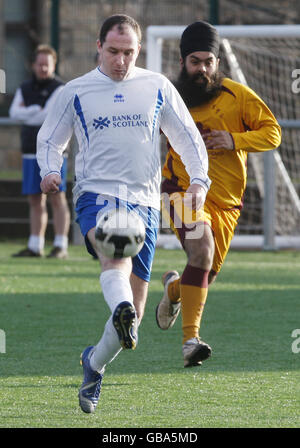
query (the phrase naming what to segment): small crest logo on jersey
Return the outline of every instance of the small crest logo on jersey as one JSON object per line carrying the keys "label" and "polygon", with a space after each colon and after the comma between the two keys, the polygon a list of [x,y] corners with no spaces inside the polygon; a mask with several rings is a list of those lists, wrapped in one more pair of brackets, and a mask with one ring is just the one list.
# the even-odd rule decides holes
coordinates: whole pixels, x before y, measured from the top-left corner
{"label": "small crest logo on jersey", "polygon": [[117,94],[115,95],[114,96],[114,100],[115,104],[117,102],[121,103],[119,102],[124,102],[125,100],[123,95],[121,94]]}
{"label": "small crest logo on jersey", "polygon": [[101,115],[98,119],[94,119],[93,125],[95,129],[96,129],[100,128],[101,130],[105,127],[108,128],[110,124],[110,119],[109,121],[108,117],[102,118]]}

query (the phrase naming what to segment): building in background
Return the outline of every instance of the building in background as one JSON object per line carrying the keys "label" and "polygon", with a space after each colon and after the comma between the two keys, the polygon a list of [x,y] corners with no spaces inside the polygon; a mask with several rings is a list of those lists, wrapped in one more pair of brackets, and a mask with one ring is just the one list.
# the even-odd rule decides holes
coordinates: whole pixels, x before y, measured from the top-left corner
{"label": "building in background", "polygon": [[0,49],[0,68],[4,69],[6,74],[6,95],[1,97],[0,108],[0,115],[7,115],[8,108],[17,87],[31,72],[29,64],[30,58],[35,47],[41,42],[48,39],[47,27],[44,19],[46,18],[50,2],[45,2],[37,0],[0,0],[0,38],[1,42]]}
{"label": "building in background", "polygon": [[[0,69],[4,69],[6,74],[6,95],[0,93],[0,170],[15,172],[21,169],[21,157],[18,126],[7,125],[6,120],[9,106],[17,87],[30,71],[29,58],[34,48],[40,43],[49,43],[57,49],[59,57],[59,74],[65,82],[79,76],[95,67],[96,40],[98,36],[101,23],[110,15],[118,13],[125,13],[132,16],[140,23],[143,35],[142,48],[137,62],[139,67],[146,67],[147,27],[155,25],[179,25],[184,26],[196,20],[206,20],[221,25],[300,24],[300,1],[294,0],[198,0],[98,0],[0,0]],[[266,38],[262,40],[240,39],[229,41],[249,84],[264,100],[271,108],[278,119],[300,120],[300,95],[292,92],[292,71],[300,68],[300,38],[270,39]],[[254,164],[248,163],[248,185],[245,197],[245,205],[236,234],[259,234],[262,230],[262,218],[264,211],[261,199],[263,192],[260,170],[254,168]],[[299,128],[284,129],[280,154],[298,195],[300,191],[299,177],[300,167],[300,135]],[[179,39],[164,40],[162,47],[162,72],[172,80],[177,79],[179,68]],[[299,235],[299,216],[294,217],[292,205],[286,199],[285,187],[279,203],[290,204],[283,209],[278,206],[277,215],[277,233],[288,230],[292,234],[296,228]],[[226,57],[221,52],[222,70],[231,75]],[[166,147],[162,143],[162,157]]]}
{"label": "building in background", "polygon": [[[146,55],[146,28],[151,25],[185,25],[198,19],[205,20],[210,20],[212,11],[212,5],[218,5],[218,20],[220,24],[271,24],[300,23],[300,3],[296,0],[267,0],[262,3],[260,0],[189,0],[184,2],[178,0],[96,0],[0,0],[0,67],[6,71],[7,77],[7,94],[0,104],[0,115],[7,116],[7,111],[14,92],[17,87],[30,71],[28,61],[33,49],[40,43],[48,43],[53,45],[54,40],[58,46],[60,76],[67,81],[93,68],[97,37],[101,23],[110,15],[116,13],[125,13],[134,17],[141,25],[143,33],[143,45],[138,62],[141,67],[145,67]],[[174,57],[179,57],[177,41],[166,48],[166,52],[174,51]],[[163,68],[168,76],[172,75],[172,66]],[[57,9],[59,14],[54,14]]]}

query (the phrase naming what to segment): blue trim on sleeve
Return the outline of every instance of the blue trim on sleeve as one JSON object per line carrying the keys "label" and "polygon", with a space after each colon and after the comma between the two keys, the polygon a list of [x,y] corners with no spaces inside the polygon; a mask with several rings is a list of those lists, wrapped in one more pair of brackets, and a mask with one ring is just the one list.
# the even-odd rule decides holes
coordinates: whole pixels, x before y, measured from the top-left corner
{"label": "blue trim on sleeve", "polygon": [[159,112],[162,106],[164,101],[163,98],[162,94],[160,89],[159,88],[157,98],[154,115],[153,119],[152,132],[152,141],[153,139],[154,133],[157,119]]}
{"label": "blue trim on sleeve", "polygon": [[[194,178],[190,180],[190,184],[196,183],[200,185],[205,185],[205,186],[207,189],[208,190],[210,186],[211,182],[211,181],[208,177],[207,180],[204,180],[200,178]],[[193,182],[195,181],[201,181],[199,182]]]}
{"label": "blue trim on sleeve", "polygon": [[76,93],[74,100],[74,107],[76,111],[76,113],[79,117],[87,139],[87,140],[89,144],[89,138],[88,131],[84,116],[79,98],[77,94]]}

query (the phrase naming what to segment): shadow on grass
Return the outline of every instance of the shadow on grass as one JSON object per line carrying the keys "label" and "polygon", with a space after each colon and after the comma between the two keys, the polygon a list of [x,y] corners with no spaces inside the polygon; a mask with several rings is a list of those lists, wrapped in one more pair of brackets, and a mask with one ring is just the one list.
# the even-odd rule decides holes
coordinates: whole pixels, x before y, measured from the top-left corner
{"label": "shadow on grass", "polygon": [[[22,376],[33,375],[37,376],[82,375],[82,369],[79,364],[80,353],[87,345],[96,344],[101,336],[109,311],[102,295],[98,291],[94,293],[86,293],[0,294],[1,312],[0,328],[4,330],[6,335],[6,353],[0,353],[1,369],[1,376]],[[290,333],[300,325],[296,311],[298,304],[298,291],[287,292],[283,301],[281,294],[274,294],[274,290],[262,289],[256,290],[254,286],[252,291],[239,289],[235,291],[229,290],[212,290],[205,309],[201,329],[201,337],[212,346],[213,356],[203,364],[202,368],[186,369],[195,372],[217,372],[282,371],[299,370],[300,354],[293,354],[291,347],[293,340]],[[181,349],[181,319],[179,318],[172,329],[164,332],[158,328],[155,321],[155,308],[161,297],[159,292],[150,290],[146,311],[139,332],[139,345],[135,351],[123,351],[108,368],[109,371],[121,374],[132,373],[148,374],[155,373],[171,373],[183,371]]]}

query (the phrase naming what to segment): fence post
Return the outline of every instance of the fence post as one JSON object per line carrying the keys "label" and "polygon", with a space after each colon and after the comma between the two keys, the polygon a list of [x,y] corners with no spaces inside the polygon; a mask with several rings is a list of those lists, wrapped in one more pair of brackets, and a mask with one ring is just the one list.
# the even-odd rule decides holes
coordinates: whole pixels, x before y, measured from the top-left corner
{"label": "fence post", "polygon": [[5,94],[6,92],[6,78],[5,71],[2,69],[0,69],[0,93],[1,93]]}
{"label": "fence post", "polygon": [[56,50],[58,57],[58,61],[56,67],[56,72],[59,73],[59,54],[60,38],[59,40],[60,34],[59,35],[60,29],[59,16],[60,8],[60,1],[58,0],[52,0],[51,7],[51,43],[52,47]]}
{"label": "fence post", "polygon": [[4,330],[0,329],[0,353],[6,353],[6,336]]}
{"label": "fence post", "polygon": [[276,250],[275,238],[276,216],[276,175],[274,153],[273,151],[267,151],[263,153],[264,171],[264,187],[263,210],[263,229],[264,239],[263,250]]}

